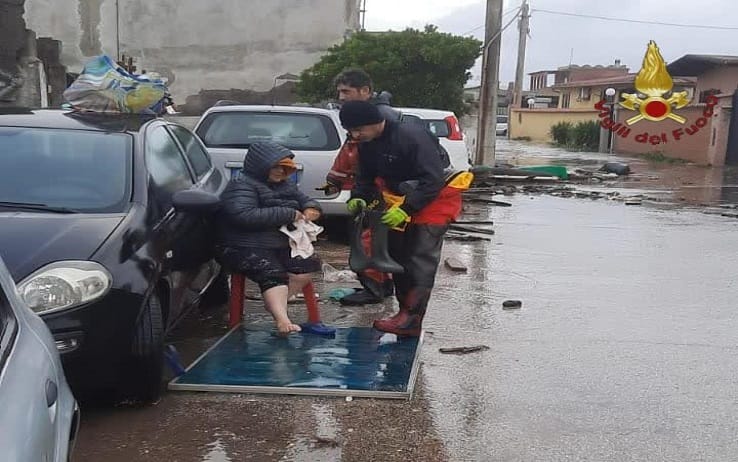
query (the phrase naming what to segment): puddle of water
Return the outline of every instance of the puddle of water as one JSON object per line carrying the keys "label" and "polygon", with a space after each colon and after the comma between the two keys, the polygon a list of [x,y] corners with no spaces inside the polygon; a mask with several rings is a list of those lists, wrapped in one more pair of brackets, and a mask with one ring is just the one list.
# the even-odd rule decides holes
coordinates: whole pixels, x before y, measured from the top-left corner
{"label": "puddle of water", "polygon": [[206,448],[207,452],[203,456],[202,462],[232,462],[234,461],[229,454],[226,443],[229,439],[232,443],[236,436],[234,433],[226,431],[216,431],[213,436],[217,439],[211,443],[207,444]]}
{"label": "puddle of water", "polygon": [[311,406],[315,423],[315,438],[297,437],[294,442],[290,444],[284,456],[280,460],[284,462],[297,462],[336,461],[341,460],[341,455],[342,451],[338,437],[338,424],[329,405],[315,403]]}
{"label": "puddle of water", "polygon": [[649,194],[656,194],[660,197],[679,203],[698,205],[738,204],[738,166],[715,168],[685,164],[653,163],[637,156],[633,156],[587,152],[571,152],[550,146],[499,139],[497,143],[496,159],[498,163],[507,163],[518,166],[549,164],[566,166],[569,170],[580,169],[594,171],[606,162],[619,162],[629,164],[633,173],[629,176],[617,179],[615,185],[620,188],[637,190]]}
{"label": "puddle of water", "polygon": [[208,444],[208,451],[203,457],[202,462],[233,462],[231,458],[229,457],[225,446],[220,438],[212,443]]}
{"label": "puddle of water", "polygon": [[[431,344],[423,348],[423,382],[434,420],[451,460],[652,460],[655,444],[659,445],[658,460],[732,460],[729,454],[735,453],[735,400],[714,398],[733,393],[736,365],[734,332],[738,323],[734,308],[735,278],[730,269],[737,266],[738,223],[685,210],[674,212],[626,206],[616,203],[518,195],[509,199],[513,207],[487,209],[497,232],[490,243],[445,243],[443,255],[459,257],[470,270],[465,274],[451,274],[441,267],[424,328],[434,332]],[[491,350],[462,356],[449,356],[438,353],[438,347],[468,346],[487,345]],[[523,308],[512,312],[501,309],[503,300],[522,299]]]}

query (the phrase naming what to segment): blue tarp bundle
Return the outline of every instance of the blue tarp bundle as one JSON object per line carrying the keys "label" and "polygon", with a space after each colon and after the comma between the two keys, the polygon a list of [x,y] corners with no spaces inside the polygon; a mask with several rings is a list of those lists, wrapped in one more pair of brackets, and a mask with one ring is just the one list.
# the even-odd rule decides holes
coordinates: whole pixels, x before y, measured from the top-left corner
{"label": "blue tarp bundle", "polygon": [[169,93],[165,84],[162,80],[154,80],[132,74],[116,64],[110,57],[103,55],[94,58],[87,62],[83,71],[64,93],[65,100],[74,108],[78,110],[106,113],[153,114],[162,114],[165,110],[165,99]]}

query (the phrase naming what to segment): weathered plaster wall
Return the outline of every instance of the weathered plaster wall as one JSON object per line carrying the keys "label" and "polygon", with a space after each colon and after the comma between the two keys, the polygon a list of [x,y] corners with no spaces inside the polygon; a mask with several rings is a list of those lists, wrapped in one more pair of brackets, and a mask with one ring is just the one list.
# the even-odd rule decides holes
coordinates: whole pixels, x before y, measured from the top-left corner
{"label": "weathered plaster wall", "polygon": [[26,0],[26,22],[40,37],[51,36],[63,42],[62,61],[72,72],[79,72],[86,58],[103,52],[116,57],[118,34],[120,38],[120,52],[136,57],[138,69],[154,70],[169,78],[175,101],[183,103],[188,96],[196,95],[202,90],[244,90],[267,91],[273,86],[275,76],[287,73],[297,74],[317,61],[327,48],[342,41],[347,34],[359,28],[359,0],[157,0],[118,0],[120,30],[116,34],[116,0]]}
{"label": "weathered plaster wall", "polygon": [[711,90],[720,90],[719,93],[728,94],[732,94],[738,87],[738,66],[721,66],[710,70],[698,76],[696,94],[699,96],[702,91]]}
{"label": "weathered plaster wall", "polygon": [[26,27],[23,17],[23,0],[0,0],[0,105],[8,105],[17,101],[24,76],[20,64],[21,53],[26,43]]}

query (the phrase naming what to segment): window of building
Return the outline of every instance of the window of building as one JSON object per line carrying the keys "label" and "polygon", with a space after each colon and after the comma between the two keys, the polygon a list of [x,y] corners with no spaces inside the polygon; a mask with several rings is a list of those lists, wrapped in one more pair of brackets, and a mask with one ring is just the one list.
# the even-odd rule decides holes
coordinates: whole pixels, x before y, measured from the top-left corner
{"label": "window of building", "polygon": [[563,93],[561,107],[565,109],[570,107],[570,100],[571,96],[570,92]]}
{"label": "window of building", "polygon": [[708,97],[722,93],[720,89],[713,89],[715,88],[706,90],[700,92],[699,99],[699,103],[706,103]]}

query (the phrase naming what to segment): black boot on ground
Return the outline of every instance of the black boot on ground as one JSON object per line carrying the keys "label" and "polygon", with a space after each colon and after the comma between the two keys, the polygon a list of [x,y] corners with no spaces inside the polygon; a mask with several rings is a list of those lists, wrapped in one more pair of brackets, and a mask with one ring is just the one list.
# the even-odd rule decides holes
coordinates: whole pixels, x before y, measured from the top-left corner
{"label": "black boot on ground", "polygon": [[354,293],[346,296],[340,299],[340,304],[346,306],[359,306],[363,305],[372,304],[382,303],[383,299],[377,296],[368,290],[362,289]]}

